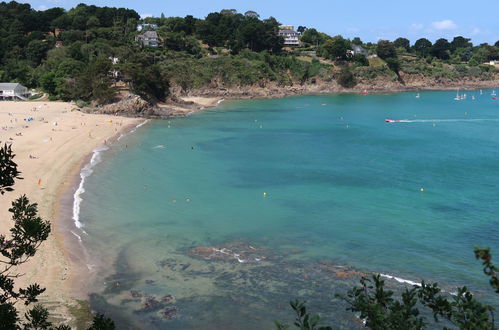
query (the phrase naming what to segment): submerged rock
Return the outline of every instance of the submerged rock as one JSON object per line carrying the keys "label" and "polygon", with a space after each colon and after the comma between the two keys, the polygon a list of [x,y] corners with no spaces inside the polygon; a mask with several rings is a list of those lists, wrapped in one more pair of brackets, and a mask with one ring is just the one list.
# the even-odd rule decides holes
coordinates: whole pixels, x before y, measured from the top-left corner
{"label": "submerged rock", "polygon": [[174,302],[175,301],[175,297],[169,294],[165,295],[160,299],[161,304],[162,303],[165,304],[169,304]]}
{"label": "submerged rock", "polygon": [[155,296],[146,296],[143,301],[141,308],[141,309],[134,311],[137,313],[151,312],[158,309],[162,307],[160,302],[157,300]]}
{"label": "submerged rock", "polygon": [[337,265],[332,263],[328,261],[323,261],[318,263],[318,269],[330,273],[339,278],[356,278],[367,277],[368,275],[369,274],[365,273],[355,270],[352,268],[347,266]]}
{"label": "submerged rock", "polygon": [[173,306],[169,307],[167,307],[160,311],[160,314],[162,318],[166,320],[170,320],[176,317],[178,313],[178,311],[177,307]]}
{"label": "submerged rock", "polygon": [[143,297],[143,292],[136,290],[131,290],[130,293],[133,298],[139,298]]}
{"label": "submerged rock", "polygon": [[187,253],[188,256],[202,259],[220,261],[246,263],[257,263],[269,259],[268,253],[262,249],[251,245],[245,242],[238,241],[234,241],[219,247],[211,246],[206,247],[204,246],[198,246],[190,248]]}

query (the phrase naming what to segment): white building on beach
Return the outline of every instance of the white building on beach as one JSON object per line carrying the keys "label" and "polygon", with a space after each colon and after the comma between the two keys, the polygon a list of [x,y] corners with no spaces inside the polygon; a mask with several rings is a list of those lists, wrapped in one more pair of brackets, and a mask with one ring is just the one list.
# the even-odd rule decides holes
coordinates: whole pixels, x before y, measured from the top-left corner
{"label": "white building on beach", "polygon": [[13,100],[21,99],[22,100],[26,100],[30,95],[30,93],[26,87],[18,83],[0,83],[0,100],[4,100],[8,99]]}

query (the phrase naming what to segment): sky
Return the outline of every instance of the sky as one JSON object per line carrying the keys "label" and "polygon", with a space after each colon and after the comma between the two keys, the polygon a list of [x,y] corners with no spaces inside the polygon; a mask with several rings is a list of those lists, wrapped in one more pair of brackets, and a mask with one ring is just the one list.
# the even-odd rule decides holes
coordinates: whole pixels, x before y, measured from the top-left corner
{"label": "sky", "polygon": [[235,9],[241,13],[252,10],[260,14],[261,18],[275,17],[278,21],[285,25],[313,27],[322,32],[332,35],[341,35],[347,38],[359,37],[365,42],[376,42],[381,39],[393,40],[399,37],[405,37],[413,42],[422,37],[426,37],[432,41],[442,37],[450,40],[454,37],[461,35],[472,39],[474,45],[486,42],[493,44],[499,40],[499,8],[496,0],[465,0],[418,0],[414,1],[394,0],[360,0],[352,1],[342,0],[288,1],[278,0],[202,0],[167,1],[153,0],[143,1],[121,0],[31,0],[18,2],[30,3],[33,8],[40,10],[55,7],[71,8],[82,2],[99,6],[124,7],[136,10],[142,17],[153,16],[158,17],[163,13],[167,16],[181,16],[192,15],[198,18],[203,18],[211,12],[217,12],[223,9]]}

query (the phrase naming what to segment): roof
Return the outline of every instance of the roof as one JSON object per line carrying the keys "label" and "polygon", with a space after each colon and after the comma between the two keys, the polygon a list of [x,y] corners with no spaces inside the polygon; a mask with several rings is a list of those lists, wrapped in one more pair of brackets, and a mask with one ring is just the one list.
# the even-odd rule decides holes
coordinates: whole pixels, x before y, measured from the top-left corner
{"label": "roof", "polygon": [[293,30],[279,30],[279,34],[294,34],[299,35],[299,33]]}
{"label": "roof", "polygon": [[366,51],[366,49],[359,45],[352,45],[352,49],[356,51]]}
{"label": "roof", "polygon": [[145,31],[147,32],[143,33],[143,36],[150,38],[158,38],[158,35],[156,31]]}
{"label": "roof", "polygon": [[18,83],[0,83],[0,90],[13,90],[20,86],[26,88]]}

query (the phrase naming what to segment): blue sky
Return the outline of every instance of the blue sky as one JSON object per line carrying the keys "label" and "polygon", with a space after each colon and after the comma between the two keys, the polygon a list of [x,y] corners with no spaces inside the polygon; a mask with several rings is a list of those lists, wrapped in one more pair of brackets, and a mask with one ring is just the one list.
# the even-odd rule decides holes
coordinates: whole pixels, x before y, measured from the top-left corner
{"label": "blue sky", "polygon": [[144,16],[159,16],[162,12],[167,16],[184,16],[189,14],[202,19],[209,13],[226,8],[233,8],[243,13],[248,10],[255,10],[263,19],[273,15],[283,24],[288,25],[314,27],[321,31],[331,35],[340,34],[348,38],[359,36],[362,40],[375,42],[380,39],[394,39],[400,36],[406,37],[413,42],[421,37],[426,37],[433,41],[441,37],[451,39],[455,36],[460,35],[471,38],[475,45],[483,42],[494,43],[499,39],[499,9],[496,0],[455,1],[445,0],[418,0],[414,1],[394,0],[359,0],[355,1],[337,0],[294,1],[266,0],[238,1],[240,0],[166,1],[153,0],[145,1],[119,0],[94,0],[90,1],[74,0],[32,0],[23,2],[30,3],[33,8],[41,10],[52,7],[71,8],[81,2],[103,6],[132,8]]}

